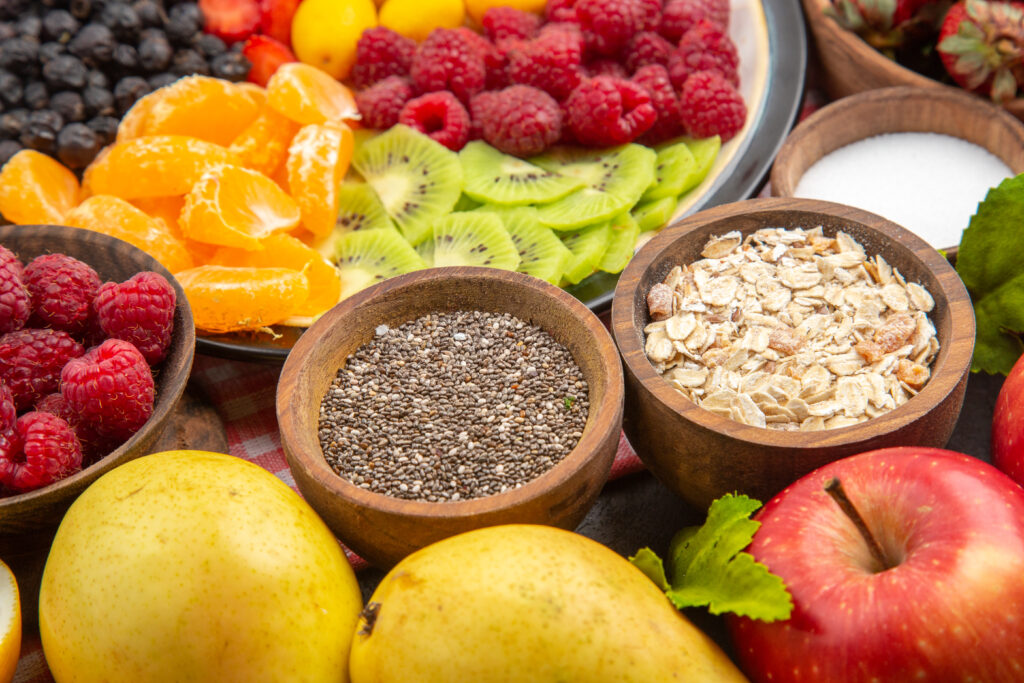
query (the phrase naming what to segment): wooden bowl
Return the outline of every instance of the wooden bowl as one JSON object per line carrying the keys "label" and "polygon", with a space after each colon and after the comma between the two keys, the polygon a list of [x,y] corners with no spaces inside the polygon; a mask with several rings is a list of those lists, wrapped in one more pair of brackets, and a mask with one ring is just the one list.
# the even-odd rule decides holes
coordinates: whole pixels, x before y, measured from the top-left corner
{"label": "wooden bowl", "polygon": [[[824,85],[831,98],[836,99],[868,90],[893,86],[909,86],[961,92],[965,91],[919,74],[889,59],[876,50],[854,33],[845,29],[823,12],[829,4],[829,0],[802,0],[804,11],[824,78]],[[1018,118],[1024,119],[1024,98],[1015,98],[1004,105],[1005,109]]]}
{"label": "wooden bowl", "polygon": [[[410,553],[437,540],[480,527],[509,523],[537,523],[572,529],[583,519],[605,483],[616,451],[621,429],[623,393],[621,366],[613,341],[601,321],[577,299],[544,281],[518,273],[486,268],[432,268],[389,279],[357,294],[333,308],[304,333],[285,361],[277,389],[276,404],[283,449],[300,492],[344,543],[374,565],[388,568]],[[518,488],[487,497],[444,503],[406,500],[367,491],[338,476],[327,463],[320,446],[317,427],[321,400],[347,357],[372,338],[377,325],[396,326],[431,312],[475,310],[510,314],[541,327],[569,349],[589,385],[590,411],[578,445],[549,471]]]}
{"label": "wooden bowl", "polygon": [[[656,477],[697,508],[706,508],[713,499],[734,490],[765,501],[807,472],[842,457],[885,446],[944,446],[949,438],[962,405],[974,343],[974,315],[968,295],[957,274],[941,255],[912,233],[874,214],[839,204],[812,200],[767,198],[724,205],[694,215],[659,233],[636,254],[620,278],[612,304],[612,330],[624,361],[626,390],[624,431],[635,451]],[[941,347],[933,363],[931,379],[917,396],[890,412],[854,426],[815,432],[777,431],[745,425],[698,407],[658,375],[644,352],[643,328],[650,322],[645,297],[653,285],[661,281],[674,266],[695,262],[709,237],[739,229],[744,235],[765,227],[812,228],[821,225],[828,235],[843,229],[862,244],[869,255],[880,254],[910,281],[920,282],[932,295],[936,303],[931,315]]]}

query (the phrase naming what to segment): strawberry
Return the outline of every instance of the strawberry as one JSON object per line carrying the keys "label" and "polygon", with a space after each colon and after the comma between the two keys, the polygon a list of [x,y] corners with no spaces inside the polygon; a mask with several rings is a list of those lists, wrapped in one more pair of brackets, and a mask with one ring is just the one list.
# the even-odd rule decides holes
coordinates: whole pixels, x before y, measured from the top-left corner
{"label": "strawberry", "polygon": [[889,50],[900,46],[922,31],[933,31],[946,5],[942,0],[832,0],[832,4],[825,11],[841,25],[859,34],[863,39],[877,49]]}
{"label": "strawberry", "polygon": [[942,24],[937,48],[945,69],[957,84],[966,89],[990,96],[994,102],[1003,102],[1016,96],[1019,84],[1024,83],[1024,2],[989,2],[985,0],[961,0],[950,8]]}
{"label": "strawberry", "polygon": [[278,41],[286,46],[291,47],[291,27],[294,14],[301,0],[262,0],[260,4],[261,17],[259,26],[262,33]]}
{"label": "strawberry", "polygon": [[261,15],[258,0],[199,0],[198,4],[205,21],[204,28],[205,32],[216,35],[229,44],[243,40],[259,30]]}
{"label": "strawberry", "polygon": [[264,35],[252,35],[246,41],[242,49],[242,54],[253,64],[247,80],[258,85],[265,87],[270,78],[282,64],[297,61],[296,56],[288,47],[275,39]]}

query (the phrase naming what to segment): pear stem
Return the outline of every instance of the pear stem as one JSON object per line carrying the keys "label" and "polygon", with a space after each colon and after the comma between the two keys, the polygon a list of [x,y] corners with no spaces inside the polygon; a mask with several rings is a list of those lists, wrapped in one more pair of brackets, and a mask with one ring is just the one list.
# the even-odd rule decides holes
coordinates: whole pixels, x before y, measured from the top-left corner
{"label": "pear stem", "polygon": [[838,477],[834,477],[824,485],[824,489],[835,501],[841,509],[854,524],[866,542],[872,555],[881,566],[883,571],[895,566],[888,561],[882,548],[870,530],[865,521],[846,493]]}

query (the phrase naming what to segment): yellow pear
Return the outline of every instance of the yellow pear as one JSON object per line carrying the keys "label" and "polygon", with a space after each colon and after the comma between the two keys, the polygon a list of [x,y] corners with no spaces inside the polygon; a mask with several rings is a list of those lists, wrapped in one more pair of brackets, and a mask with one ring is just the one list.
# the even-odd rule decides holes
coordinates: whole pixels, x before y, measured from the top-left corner
{"label": "yellow pear", "polygon": [[351,648],[350,671],[352,683],[484,681],[500,682],[649,683],[654,681],[737,682],[746,680],[715,643],[674,608],[663,593],[643,573],[609,548],[572,532],[544,526],[508,525],[481,529],[445,539],[406,557],[387,574],[365,607]]}
{"label": "yellow pear", "polygon": [[217,682],[336,682],[346,680],[348,649],[362,602],[355,576],[333,535],[308,504],[276,477],[256,465],[228,455],[195,451],[169,451],[132,460],[97,479],[71,506],[58,529],[45,566],[39,597],[40,632],[46,660],[57,683],[202,681]]}

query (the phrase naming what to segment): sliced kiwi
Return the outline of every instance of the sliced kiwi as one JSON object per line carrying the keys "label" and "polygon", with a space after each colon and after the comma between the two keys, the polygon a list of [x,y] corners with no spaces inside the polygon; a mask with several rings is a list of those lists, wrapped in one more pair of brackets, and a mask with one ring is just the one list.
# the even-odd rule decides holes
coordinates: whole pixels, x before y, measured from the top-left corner
{"label": "sliced kiwi", "polygon": [[671,220],[678,204],[678,200],[674,195],[652,201],[639,203],[631,212],[633,217],[639,225],[641,232],[653,230],[659,230]]}
{"label": "sliced kiwi", "polygon": [[573,255],[552,230],[539,222],[534,207],[498,207],[494,205],[484,205],[477,212],[495,212],[500,218],[522,260],[516,270],[547,281],[552,284],[559,284],[566,267]]}
{"label": "sliced kiwi", "polygon": [[583,179],[562,175],[557,172],[543,168],[511,155],[505,154],[482,141],[472,141],[459,152],[464,178],[463,192],[478,201],[503,205],[522,205],[552,202],[585,185]]}
{"label": "sliced kiwi", "polygon": [[601,150],[591,150],[583,148],[558,147],[530,161],[541,167],[565,175],[583,180],[587,185],[558,200],[538,207],[538,218],[544,224],[561,231],[570,230],[608,220],[634,206],[644,192],[653,183],[656,154],[652,149],[636,144]]}
{"label": "sliced kiwi", "polygon": [[573,254],[572,258],[566,267],[563,278],[571,284],[577,284],[595,271],[600,263],[607,248],[612,229],[610,221],[605,221],[598,224],[589,226],[564,234],[561,238],[563,243]]}
{"label": "sliced kiwi", "polygon": [[681,193],[695,184],[692,180],[699,170],[697,162],[686,143],[681,141],[659,149],[655,166],[655,182],[645,192],[639,201],[645,202],[668,197],[678,197]]}
{"label": "sliced kiwi", "polygon": [[690,185],[681,189],[680,194],[689,190],[698,185],[703,181],[710,171],[719,153],[721,146],[721,139],[718,135],[707,138],[698,139],[684,138],[680,140],[687,145],[697,164],[697,169],[695,173],[690,179]]}
{"label": "sliced kiwi", "polygon": [[396,125],[387,131],[368,140],[358,148],[351,163],[376,192],[387,214],[394,220],[402,234],[410,244],[415,245],[430,237],[432,221],[450,212],[459,198],[462,182],[462,169],[456,154],[428,137],[403,125]]}
{"label": "sliced kiwi", "polygon": [[430,256],[430,264],[435,267],[450,266],[486,266],[515,271],[520,262],[520,255],[497,214],[476,211],[454,213],[434,221],[431,242],[433,247]]}
{"label": "sliced kiwi", "polygon": [[452,210],[454,212],[472,211],[480,207],[482,204],[464,193],[462,193]]}
{"label": "sliced kiwi", "polygon": [[637,239],[641,231],[637,222],[627,211],[609,222],[611,236],[607,240],[607,247],[597,268],[607,273],[620,273],[633,256]]}
{"label": "sliced kiwi", "polygon": [[390,277],[424,268],[425,264],[412,247],[395,230],[360,230],[345,233],[336,240],[330,259],[338,268],[341,274],[342,286],[341,298],[345,298],[364,288]]}
{"label": "sliced kiwi", "polygon": [[395,229],[395,225],[389,217],[372,187],[365,183],[349,182],[343,182],[338,189],[338,200],[339,210],[336,225],[341,230]]}

